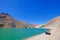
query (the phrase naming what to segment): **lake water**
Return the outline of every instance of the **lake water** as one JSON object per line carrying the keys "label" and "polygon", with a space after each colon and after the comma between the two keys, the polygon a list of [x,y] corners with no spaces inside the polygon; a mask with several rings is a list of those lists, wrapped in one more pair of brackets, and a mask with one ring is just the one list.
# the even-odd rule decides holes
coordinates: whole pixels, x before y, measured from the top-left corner
{"label": "lake water", "polygon": [[22,39],[30,37],[36,35],[44,33],[47,29],[48,30],[49,29],[37,28],[30,28],[26,29],[22,28],[0,28],[0,40],[22,40]]}

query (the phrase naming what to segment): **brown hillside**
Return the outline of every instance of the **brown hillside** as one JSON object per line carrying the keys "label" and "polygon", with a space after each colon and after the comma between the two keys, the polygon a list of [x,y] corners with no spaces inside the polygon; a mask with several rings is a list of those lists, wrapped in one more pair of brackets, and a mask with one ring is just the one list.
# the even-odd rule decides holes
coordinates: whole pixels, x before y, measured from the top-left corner
{"label": "brown hillside", "polygon": [[13,17],[6,13],[0,13],[0,28],[10,28],[14,27],[21,28],[32,28],[31,24],[25,23],[27,22],[19,21],[17,20],[13,18]]}

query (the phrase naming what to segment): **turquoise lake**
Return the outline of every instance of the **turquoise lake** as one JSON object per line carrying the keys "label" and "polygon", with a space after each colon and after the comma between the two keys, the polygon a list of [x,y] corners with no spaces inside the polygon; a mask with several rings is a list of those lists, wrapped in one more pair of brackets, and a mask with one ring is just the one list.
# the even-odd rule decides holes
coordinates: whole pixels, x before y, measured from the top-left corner
{"label": "turquoise lake", "polygon": [[47,29],[48,30],[49,29],[39,28],[30,28],[26,29],[22,28],[0,28],[0,40],[22,40],[22,39],[30,37],[36,35],[44,33]]}

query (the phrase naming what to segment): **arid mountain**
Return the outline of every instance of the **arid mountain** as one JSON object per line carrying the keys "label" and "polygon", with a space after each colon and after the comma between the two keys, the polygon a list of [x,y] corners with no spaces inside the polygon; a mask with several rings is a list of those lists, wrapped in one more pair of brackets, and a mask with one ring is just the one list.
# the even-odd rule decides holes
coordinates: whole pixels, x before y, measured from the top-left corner
{"label": "arid mountain", "polygon": [[43,25],[40,24],[33,24],[31,25],[35,28],[38,28]]}
{"label": "arid mountain", "polygon": [[46,24],[41,27],[60,27],[60,16],[57,16],[59,17],[54,18],[51,20]]}
{"label": "arid mountain", "polygon": [[14,27],[21,28],[32,28],[32,25],[23,21],[19,21],[13,18],[13,17],[6,13],[0,13],[0,28],[10,28]]}

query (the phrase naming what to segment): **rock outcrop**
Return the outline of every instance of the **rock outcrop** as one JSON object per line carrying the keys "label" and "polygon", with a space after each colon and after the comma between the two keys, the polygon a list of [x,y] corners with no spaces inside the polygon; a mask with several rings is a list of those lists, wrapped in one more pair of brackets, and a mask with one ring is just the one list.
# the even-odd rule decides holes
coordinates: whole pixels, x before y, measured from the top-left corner
{"label": "rock outcrop", "polygon": [[0,28],[13,28],[11,27],[15,28],[13,27],[22,28],[32,28],[32,25],[23,21],[19,21],[13,18],[13,17],[6,13],[0,13]]}

